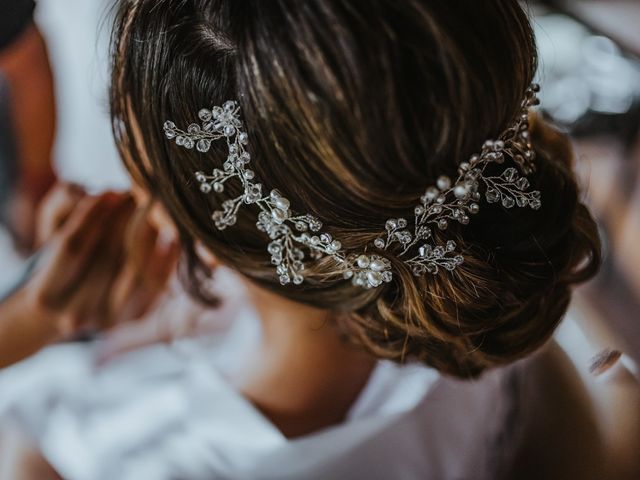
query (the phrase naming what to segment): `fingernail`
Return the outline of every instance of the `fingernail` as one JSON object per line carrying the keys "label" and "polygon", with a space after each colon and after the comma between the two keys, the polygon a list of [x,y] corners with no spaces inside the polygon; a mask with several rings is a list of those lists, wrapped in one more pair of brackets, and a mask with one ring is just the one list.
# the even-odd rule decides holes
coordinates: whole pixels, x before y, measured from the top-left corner
{"label": "fingernail", "polygon": [[177,238],[176,233],[174,229],[166,226],[162,226],[159,231],[156,242],[157,247],[160,253],[167,254],[171,249],[177,242]]}
{"label": "fingernail", "polygon": [[600,352],[591,359],[591,364],[589,368],[590,373],[595,376],[601,375],[615,365],[621,357],[622,355],[620,351],[609,349],[605,349]]}
{"label": "fingernail", "polygon": [[217,258],[212,254],[210,250],[199,241],[195,242],[195,251],[197,255],[203,263],[212,268],[217,264]]}

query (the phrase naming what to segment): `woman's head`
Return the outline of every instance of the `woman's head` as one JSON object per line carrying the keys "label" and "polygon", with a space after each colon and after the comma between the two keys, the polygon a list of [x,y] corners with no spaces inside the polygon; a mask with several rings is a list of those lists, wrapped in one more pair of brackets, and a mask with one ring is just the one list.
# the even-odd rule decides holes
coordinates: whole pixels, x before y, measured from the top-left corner
{"label": "woman's head", "polygon": [[292,300],[332,310],[348,337],[379,356],[398,360],[416,358],[451,375],[474,376],[485,368],[513,361],[540,346],[549,336],[567,308],[572,284],[590,277],[598,267],[599,246],[595,224],[580,201],[571,165],[571,152],[563,138],[540,123],[532,131],[539,169],[529,180],[544,198],[541,210],[510,210],[484,204],[468,226],[452,226],[442,238],[457,240],[466,262],[454,271],[416,278],[391,248],[385,254],[393,264],[394,281],[369,291],[321,274],[327,263],[307,261],[304,284],[281,286],[266,250],[267,237],[255,227],[255,211],[242,209],[236,225],[219,232],[210,217],[224,199],[239,194],[239,186],[230,185],[223,195],[202,195],[194,179],[193,172],[219,166],[227,155],[225,142],[214,143],[208,155],[182,149],[166,141],[162,129],[165,119],[187,126],[201,108],[236,98],[241,106],[256,175],[267,191],[276,187],[291,201],[294,211],[311,213],[321,219],[327,231],[341,240],[345,251],[362,252],[378,235],[388,218],[410,215],[418,198],[439,175],[454,175],[458,165],[512,122],[536,68],[536,51],[530,25],[518,2],[507,0],[424,1],[274,0],[142,0],[121,2],[114,29],[112,103],[115,132],[132,174],[161,201],[182,233],[193,285],[197,286],[205,269],[192,249],[198,240],[223,262],[260,285]]}

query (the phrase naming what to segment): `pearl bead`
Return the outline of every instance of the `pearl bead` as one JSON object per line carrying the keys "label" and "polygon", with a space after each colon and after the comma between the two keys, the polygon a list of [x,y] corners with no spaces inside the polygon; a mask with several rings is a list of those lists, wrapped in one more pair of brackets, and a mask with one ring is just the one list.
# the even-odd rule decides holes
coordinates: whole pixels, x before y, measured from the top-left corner
{"label": "pearl bead", "polygon": [[368,267],[370,263],[370,261],[368,257],[364,255],[362,255],[357,258],[357,263],[358,267],[363,268],[363,269]]}
{"label": "pearl bead", "polygon": [[437,185],[440,190],[445,190],[451,187],[451,181],[448,177],[444,176],[440,176],[437,181]]}
{"label": "pearl bead", "polygon": [[275,209],[271,211],[272,217],[277,223],[282,223],[287,217],[286,212],[282,210],[278,209]]}
{"label": "pearl bead", "polygon": [[371,271],[367,273],[367,279],[370,285],[374,287],[375,287],[379,286],[382,282],[382,277],[380,273]]}
{"label": "pearl bead", "polygon": [[454,194],[456,198],[461,199],[465,198],[468,192],[468,190],[466,186],[459,184],[455,186],[454,190]]}
{"label": "pearl bead", "polygon": [[276,199],[274,203],[275,203],[276,207],[282,210],[288,210],[290,206],[290,204],[289,200],[283,197],[280,197]]}
{"label": "pearl bead", "polygon": [[425,196],[427,200],[431,200],[435,199],[438,195],[439,192],[438,191],[435,187],[430,187],[426,190],[425,195]]}
{"label": "pearl bead", "polygon": [[374,271],[378,271],[379,272],[384,270],[385,266],[385,264],[380,260],[374,259],[376,260],[371,261],[369,265],[369,268]]}

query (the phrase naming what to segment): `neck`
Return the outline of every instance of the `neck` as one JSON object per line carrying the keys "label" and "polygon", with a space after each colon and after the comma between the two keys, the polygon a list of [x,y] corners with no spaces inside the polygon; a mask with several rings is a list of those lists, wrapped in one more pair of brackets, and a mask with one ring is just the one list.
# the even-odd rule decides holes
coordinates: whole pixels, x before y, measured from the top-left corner
{"label": "neck", "polygon": [[343,421],[346,414],[365,384],[375,363],[373,358],[345,343],[341,338],[335,321],[327,311],[299,304],[251,286],[250,291],[263,324],[262,342],[252,362],[240,377],[239,388],[285,435],[291,437],[301,435]]}

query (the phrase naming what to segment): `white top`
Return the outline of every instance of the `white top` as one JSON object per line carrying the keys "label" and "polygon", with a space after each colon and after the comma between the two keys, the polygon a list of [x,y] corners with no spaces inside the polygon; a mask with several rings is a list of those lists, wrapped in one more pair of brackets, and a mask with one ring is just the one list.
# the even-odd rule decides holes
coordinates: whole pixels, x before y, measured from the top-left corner
{"label": "white top", "polygon": [[259,337],[259,324],[252,310],[244,309],[225,331],[204,340],[181,340],[176,346],[157,345],[134,351],[100,366],[94,359],[99,343],[52,346],[34,357],[0,373],[0,414],[17,418],[38,441],[47,460],[67,480],[208,479],[322,479],[333,478],[402,479],[496,479],[496,470],[507,461],[505,447],[509,442],[514,408],[513,379],[519,370],[512,368],[492,371],[479,381],[465,382],[444,378],[436,370],[417,365],[400,366],[381,360],[342,424],[291,440],[284,437],[267,418],[233,388],[227,379],[235,362]]}

